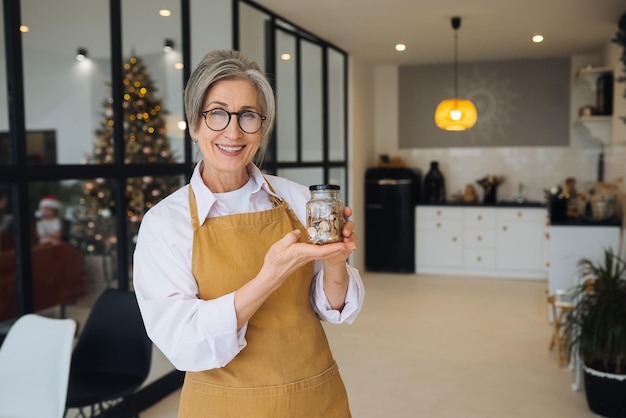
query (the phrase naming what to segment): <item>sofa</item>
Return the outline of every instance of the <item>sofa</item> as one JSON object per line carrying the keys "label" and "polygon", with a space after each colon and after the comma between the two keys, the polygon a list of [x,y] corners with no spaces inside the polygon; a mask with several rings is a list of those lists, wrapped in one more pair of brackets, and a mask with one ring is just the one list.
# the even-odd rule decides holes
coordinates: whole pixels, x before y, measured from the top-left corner
{"label": "sofa", "polygon": [[[84,295],[83,254],[67,241],[56,244],[38,244],[32,247],[32,277],[34,310],[38,311],[57,306],[64,306],[75,302]],[[17,313],[16,290],[16,257],[13,249],[3,249],[0,253],[0,321],[15,318]]]}

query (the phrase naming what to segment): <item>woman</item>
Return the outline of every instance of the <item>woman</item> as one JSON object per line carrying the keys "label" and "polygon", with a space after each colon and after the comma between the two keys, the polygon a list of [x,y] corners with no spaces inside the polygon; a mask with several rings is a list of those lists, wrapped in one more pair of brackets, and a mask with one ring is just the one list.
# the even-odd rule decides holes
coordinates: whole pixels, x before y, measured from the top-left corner
{"label": "woman", "polygon": [[[304,226],[305,205],[310,195],[306,187],[276,176],[264,176],[252,161],[255,155],[263,157],[274,121],[274,96],[270,85],[256,63],[235,51],[219,50],[207,54],[192,73],[185,90],[185,106],[190,134],[202,153],[202,161],[197,164],[189,184],[166,198],[146,213],[141,225],[134,257],[134,286],[149,336],[176,368],[187,372],[180,399],[179,417],[290,417],[350,418],[347,396],[319,319],[351,323],[361,309],[364,291],[358,271],[345,263],[356,247],[356,235],[352,221],[345,222],[342,242],[324,245],[307,244]],[[345,208],[344,217],[352,216],[351,208]]]}

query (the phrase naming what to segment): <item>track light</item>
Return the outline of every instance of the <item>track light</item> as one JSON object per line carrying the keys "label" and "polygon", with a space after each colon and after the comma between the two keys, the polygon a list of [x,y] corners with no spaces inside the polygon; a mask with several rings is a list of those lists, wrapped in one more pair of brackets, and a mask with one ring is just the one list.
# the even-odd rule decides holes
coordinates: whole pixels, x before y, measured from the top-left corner
{"label": "track light", "polygon": [[174,48],[174,44],[175,46],[174,40],[167,38],[164,43],[164,48],[163,48],[165,52],[171,52]]}
{"label": "track light", "polygon": [[76,60],[79,61],[84,61],[86,58],[87,60],[87,50],[84,48],[78,48],[76,56]]}

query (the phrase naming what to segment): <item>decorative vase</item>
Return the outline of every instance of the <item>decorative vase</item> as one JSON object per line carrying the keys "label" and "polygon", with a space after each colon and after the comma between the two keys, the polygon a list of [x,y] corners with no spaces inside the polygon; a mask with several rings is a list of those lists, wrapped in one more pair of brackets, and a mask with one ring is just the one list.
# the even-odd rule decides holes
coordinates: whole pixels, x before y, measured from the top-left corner
{"label": "decorative vase", "polygon": [[602,372],[587,366],[583,364],[584,376],[584,382],[585,392],[589,409],[596,414],[606,418],[621,418],[626,417],[626,395],[626,374],[615,374]]}
{"label": "decorative vase", "polygon": [[442,174],[439,170],[438,161],[431,161],[429,170],[424,179],[424,199],[425,203],[442,203],[446,201],[445,186],[445,180]]}

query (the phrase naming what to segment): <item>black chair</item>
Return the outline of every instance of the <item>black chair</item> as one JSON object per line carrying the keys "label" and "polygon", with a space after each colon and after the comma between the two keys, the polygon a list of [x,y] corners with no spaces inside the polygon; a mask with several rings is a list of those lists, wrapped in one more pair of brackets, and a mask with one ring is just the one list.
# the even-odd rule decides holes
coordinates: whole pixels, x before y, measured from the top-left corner
{"label": "black chair", "polygon": [[[72,353],[66,411],[75,407],[79,412],[78,416],[85,417],[84,410],[90,408],[90,416],[99,415],[106,415],[105,410],[127,398],[143,384],[150,370],[152,353],[152,343],[147,336],[134,292],[115,289],[107,289],[97,299],[82,329]],[[140,411],[132,411],[136,414]]]}

